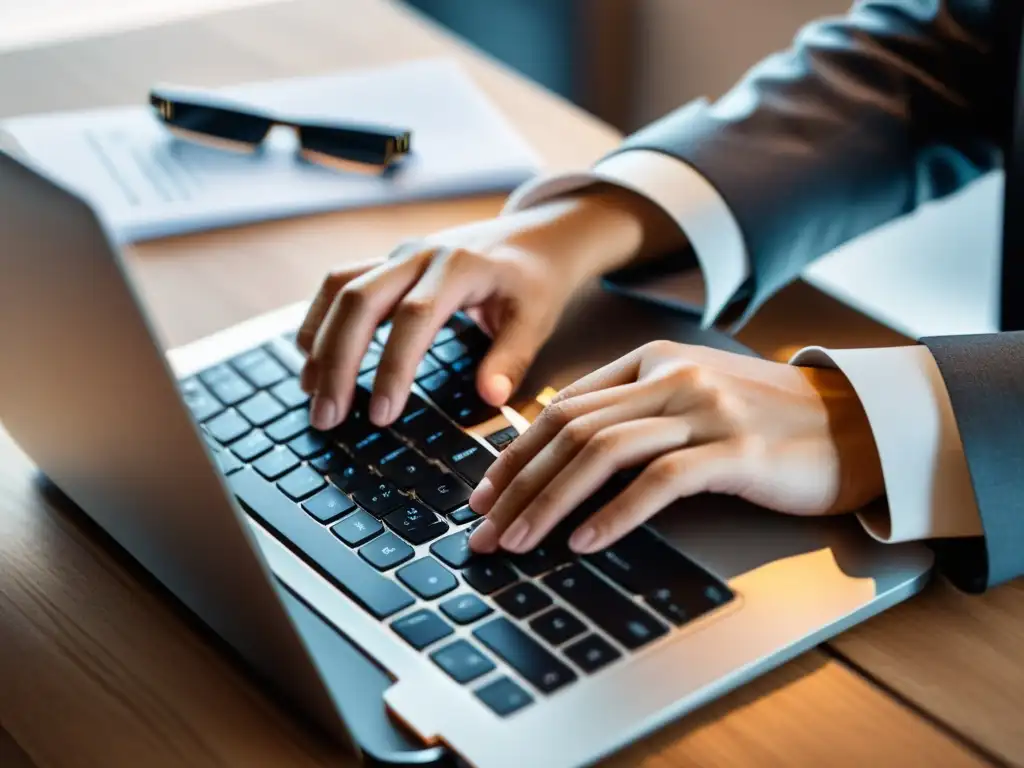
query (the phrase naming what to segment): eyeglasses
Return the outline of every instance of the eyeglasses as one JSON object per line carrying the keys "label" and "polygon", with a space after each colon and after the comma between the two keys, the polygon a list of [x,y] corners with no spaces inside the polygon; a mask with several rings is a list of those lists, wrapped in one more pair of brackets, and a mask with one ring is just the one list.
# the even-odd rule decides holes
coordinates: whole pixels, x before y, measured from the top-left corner
{"label": "eyeglasses", "polygon": [[269,115],[222,98],[212,93],[162,86],[150,90],[150,103],[156,115],[167,128],[183,139],[223,149],[252,152],[260,146],[275,125],[294,129],[299,142],[301,155],[310,162],[348,170],[386,170],[410,151],[411,132],[405,129],[376,125],[315,123]]}

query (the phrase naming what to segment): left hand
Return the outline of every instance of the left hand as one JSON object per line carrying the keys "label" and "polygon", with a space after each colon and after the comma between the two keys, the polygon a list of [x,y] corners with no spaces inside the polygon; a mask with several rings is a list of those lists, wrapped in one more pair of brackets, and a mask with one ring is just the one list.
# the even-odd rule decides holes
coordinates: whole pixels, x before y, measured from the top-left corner
{"label": "left hand", "polygon": [[626,488],[574,531],[569,543],[574,552],[589,553],[608,546],[677,499],[705,492],[732,494],[767,508],[798,515],[823,515],[855,510],[883,493],[881,466],[868,420],[853,388],[840,371],[802,368],[702,347],[659,341],[644,346],[589,375],[559,393],[531,427],[496,460],[470,499],[470,507],[487,517],[470,538],[476,552],[493,552],[499,547],[517,553],[531,550],[564,518],[619,470],[647,465]]}

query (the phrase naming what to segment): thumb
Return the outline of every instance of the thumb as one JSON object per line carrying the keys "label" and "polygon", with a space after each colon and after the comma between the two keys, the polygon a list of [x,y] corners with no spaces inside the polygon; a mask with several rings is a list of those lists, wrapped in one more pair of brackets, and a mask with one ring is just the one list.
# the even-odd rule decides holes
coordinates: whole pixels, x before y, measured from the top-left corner
{"label": "thumb", "polygon": [[531,316],[518,312],[505,320],[497,331],[493,342],[488,353],[480,364],[477,375],[477,388],[482,398],[491,405],[498,406],[505,404],[522,380],[541,346],[546,340],[550,332],[550,323],[544,318],[535,315]]}

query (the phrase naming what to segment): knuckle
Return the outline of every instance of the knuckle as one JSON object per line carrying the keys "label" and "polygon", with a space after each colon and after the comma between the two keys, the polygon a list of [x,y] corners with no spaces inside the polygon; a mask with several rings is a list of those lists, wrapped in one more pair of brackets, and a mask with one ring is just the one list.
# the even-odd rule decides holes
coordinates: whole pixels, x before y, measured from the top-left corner
{"label": "knuckle", "polygon": [[368,287],[349,284],[342,288],[339,295],[339,306],[343,315],[348,315],[357,314],[365,311],[371,306],[371,293]]}
{"label": "knuckle", "polygon": [[552,403],[547,406],[542,413],[541,416],[545,423],[554,427],[560,431],[567,427],[573,419],[573,409],[569,400],[565,400],[556,403]]}
{"label": "knuckle", "polygon": [[606,429],[598,432],[591,437],[586,446],[585,449],[589,457],[598,460],[606,460],[615,454],[620,444],[620,438],[617,432],[612,429]]}
{"label": "knuckle", "polygon": [[459,272],[473,268],[481,259],[480,254],[476,251],[461,247],[457,247],[450,250],[446,260],[447,268],[454,272]]}
{"label": "knuckle", "polygon": [[435,297],[431,296],[407,296],[400,301],[396,310],[396,316],[403,320],[415,322],[420,322],[425,321],[433,317],[437,306]]}
{"label": "knuckle", "polygon": [[584,419],[574,419],[567,424],[562,431],[563,439],[571,446],[578,449],[587,444],[591,437],[592,431]]}
{"label": "knuckle", "polygon": [[648,342],[643,349],[647,353],[659,356],[667,356],[676,352],[679,345],[675,342],[663,339]]}
{"label": "knuckle", "polygon": [[678,454],[667,454],[653,461],[646,469],[643,473],[651,484],[657,487],[662,487],[672,485],[682,470],[681,461]]}

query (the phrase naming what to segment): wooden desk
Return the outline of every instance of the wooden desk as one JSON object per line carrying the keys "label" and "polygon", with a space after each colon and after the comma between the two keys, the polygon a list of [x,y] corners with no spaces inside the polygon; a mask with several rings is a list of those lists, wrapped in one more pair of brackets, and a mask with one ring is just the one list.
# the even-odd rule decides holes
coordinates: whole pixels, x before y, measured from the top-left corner
{"label": "wooden desk", "polygon": [[[166,595],[79,516],[60,511],[35,483],[32,465],[0,431],[0,725],[0,765],[74,766],[349,765],[353,761],[270,700]],[[1023,608],[1019,586],[970,600],[942,587],[792,663],[619,754],[607,763],[616,766],[987,765],[1003,760],[1024,765]],[[150,82],[164,80],[214,84],[325,71],[435,55],[455,56],[554,169],[586,165],[616,144],[615,131],[531,85],[392,3],[376,0],[298,0],[142,31],[0,56],[0,115],[141,101]],[[385,252],[398,239],[497,212],[501,200],[493,197],[321,216],[153,243],[132,249],[130,263],[167,346],[183,343],[258,313],[309,295],[329,265]],[[802,343],[902,343],[902,339],[800,284],[771,304],[744,334],[745,342],[778,358]]]}

